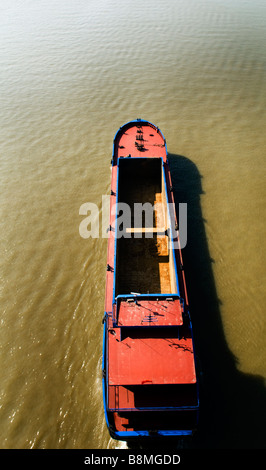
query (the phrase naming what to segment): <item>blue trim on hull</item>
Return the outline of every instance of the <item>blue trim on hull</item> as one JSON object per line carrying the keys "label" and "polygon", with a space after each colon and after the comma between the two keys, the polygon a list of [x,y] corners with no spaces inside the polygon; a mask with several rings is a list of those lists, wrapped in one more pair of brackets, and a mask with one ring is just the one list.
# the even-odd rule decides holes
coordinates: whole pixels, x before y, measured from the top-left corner
{"label": "blue trim on hull", "polygon": [[138,431],[113,432],[111,434],[114,439],[121,440],[125,440],[137,438],[141,437],[150,438],[159,437],[184,436],[192,436],[194,431],[190,430],[159,430],[155,432],[151,432],[146,430],[140,430]]}
{"label": "blue trim on hull", "polygon": [[107,386],[106,381],[106,332],[107,328],[106,324],[107,320],[106,315],[105,317],[103,333],[103,338],[102,357],[102,390],[103,396],[104,412],[106,423],[109,430],[110,427],[107,410],[106,390]]}

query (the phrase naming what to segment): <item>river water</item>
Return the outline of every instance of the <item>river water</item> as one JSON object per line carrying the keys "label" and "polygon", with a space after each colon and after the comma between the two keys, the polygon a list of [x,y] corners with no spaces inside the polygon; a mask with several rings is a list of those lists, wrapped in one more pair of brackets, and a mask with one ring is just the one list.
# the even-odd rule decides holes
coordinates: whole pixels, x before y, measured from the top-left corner
{"label": "river water", "polygon": [[266,359],[265,326],[265,227],[266,167],[265,163],[266,73],[266,4],[264,0],[122,0],[42,0],[2,0],[0,8],[0,94],[1,226],[0,435],[0,448],[111,448],[128,446],[110,439],[104,420],[101,389],[102,322],[104,303],[107,239],[103,237],[83,239],[78,232],[83,217],[79,213],[80,206],[86,202],[97,204],[102,215],[102,196],[110,192],[110,164],[113,138],[119,126],[139,116],[156,124],[163,132],[167,142],[176,200],[188,203],[188,241],[184,254],[201,383],[201,415],[199,432],[189,445],[196,448],[265,447]]}

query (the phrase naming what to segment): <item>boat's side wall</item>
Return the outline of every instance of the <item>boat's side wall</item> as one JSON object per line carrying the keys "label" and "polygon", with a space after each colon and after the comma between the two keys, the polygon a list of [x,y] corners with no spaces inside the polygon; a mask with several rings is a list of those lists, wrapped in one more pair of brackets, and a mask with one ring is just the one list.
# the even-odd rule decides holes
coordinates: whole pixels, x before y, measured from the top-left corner
{"label": "boat's side wall", "polygon": [[116,210],[115,217],[115,231],[114,252],[114,268],[113,295],[113,306],[115,303],[116,290],[117,280],[117,267],[118,259],[117,240],[117,236],[118,228],[117,219],[118,217],[117,210],[119,198],[119,165],[117,165],[117,171],[116,192],[116,197],[115,212]]}
{"label": "boat's side wall", "polygon": [[163,224],[165,228],[165,230],[168,230],[169,228],[169,223],[167,209],[167,199],[165,182],[164,175],[164,168],[162,164],[161,169],[161,179],[162,197],[162,202],[163,220]]}
{"label": "boat's side wall", "polygon": [[174,206],[169,207],[168,190],[166,180],[165,169],[162,161],[162,190],[165,200],[167,211],[167,220],[166,224],[168,231],[169,240],[168,247],[169,259],[170,273],[171,289],[171,293],[176,293],[180,295],[178,276],[177,269],[175,252],[174,245],[174,234],[173,229],[174,215],[170,212],[174,210]]}
{"label": "boat's side wall", "polygon": [[102,359],[102,389],[103,397],[104,411],[106,423],[108,428],[109,428],[109,421],[107,411],[107,396],[106,396],[108,388],[107,377],[107,362],[106,358],[107,340],[107,319],[106,316],[104,322],[103,334],[103,338]]}
{"label": "boat's side wall", "polygon": [[169,263],[170,277],[171,289],[171,293],[178,293],[177,283],[178,284],[177,274],[175,264],[175,256],[171,241],[172,236],[171,223],[169,211],[168,209],[167,211],[168,205],[167,187],[166,185],[165,172],[163,162],[162,163],[161,176],[162,198],[162,204],[164,209],[164,228],[168,231],[169,237],[168,247]]}

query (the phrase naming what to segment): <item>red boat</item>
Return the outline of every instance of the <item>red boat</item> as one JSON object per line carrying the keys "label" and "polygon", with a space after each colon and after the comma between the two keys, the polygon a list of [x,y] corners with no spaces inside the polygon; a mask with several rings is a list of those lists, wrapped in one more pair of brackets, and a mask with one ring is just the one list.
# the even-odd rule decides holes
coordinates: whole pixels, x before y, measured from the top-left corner
{"label": "red boat", "polygon": [[[197,427],[199,403],[192,330],[179,237],[170,172],[168,164],[166,141],[158,127],[145,120],[137,119],[122,126],[115,135],[113,147],[110,208],[110,220],[108,245],[103,343],[103,397],[106,422],[111,436],[116,439],[125,440],[159,436],[182,436],[191,435]],[[153,207],[152,216],[145,210]]]}

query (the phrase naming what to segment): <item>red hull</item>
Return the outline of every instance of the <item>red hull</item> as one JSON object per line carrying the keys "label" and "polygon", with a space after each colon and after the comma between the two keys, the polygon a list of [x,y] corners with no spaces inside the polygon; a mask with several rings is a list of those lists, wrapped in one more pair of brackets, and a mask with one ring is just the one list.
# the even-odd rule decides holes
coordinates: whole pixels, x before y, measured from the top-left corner
{"label": "red hull", "polygon": [[[162,436],[191,434],[196,427],[198,411],[198,394],[191,323],[189,315],[187,295],[181,250],[178,241],[178,234],[171,226],[171,221],[167,219],[167,208],[174,203],[170,171],[168,165],[166,142],[160,130],[148,121],[137,120],[129,123],[120,128],[115,137],[112,165],[110,216],[107,263],[104,329],[103,360],[103,387],[105,416],[111,435],[118,439],[126,439],[158,435]],[[118,225],[119,220],[118,207],[119,203],[133,205],[137,202],[151,202],[155,204],[159,200],[165,201],[165,225],[160,229],[156,221],[149,228],[125,226],[121,237]],[[174,226],[178,222],[174,213]]]}

